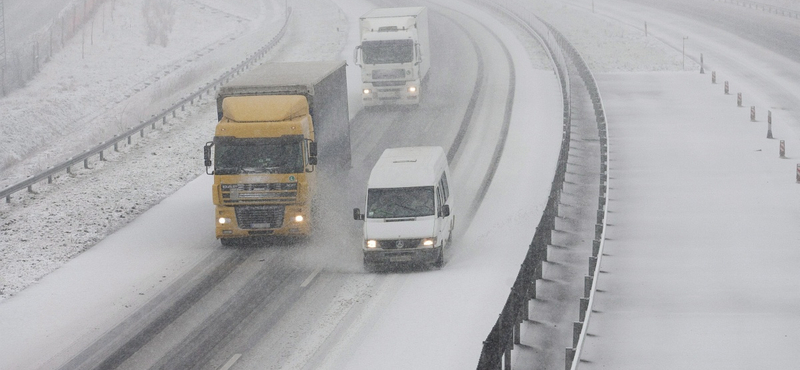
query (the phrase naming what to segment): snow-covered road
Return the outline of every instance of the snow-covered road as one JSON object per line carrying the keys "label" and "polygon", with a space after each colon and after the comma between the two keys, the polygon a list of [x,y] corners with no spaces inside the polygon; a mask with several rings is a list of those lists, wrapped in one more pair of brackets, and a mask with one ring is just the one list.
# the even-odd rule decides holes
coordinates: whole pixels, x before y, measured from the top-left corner
{"label": "snow-covered road", "polygon": [[[618,368],[735,367],[753,360],[753,366],[794,367],[791,357],[774,356],[773,348],[790,348],[798,324],[793,246],[800,244],[797,233],[799,185],[793,183],[798,116],[794,62],[748,43],[745,54],[737,37],[677,18],[658,23],[668,15],[623,1],[599,2],[594,14],[585,2],[539,2],[527,5],[562,30],[573,41],[598,76],[608,109],[613,151],[609,236],[597,304],[581,368],[610,366]],[[0,209],[3,300],[0,305],[0,368],[57,367],[121,320],[147,319],[130,316],[135,308],[170,300],[157,294],[203,273],[198,261],[213,261],[222,255],[202,214],[210,214],[208,177],[195,178],[203,169],[192,164],[213,126],[213,106],[201,105],[148,139],[149,147],[135,146],[91,171],[82,171]],[[261,352],[228,352],[240,367],[273,362],[277,368],[474,368],[481,344],[503,303],[539,215],[529,203],[521,202],[521,193],[550,182],[551,174],[538,178],[538,170],[520,173],[538,146],[551,144],[530,119],[548,111],[557,117],[555,141],[560,137],[560,111],[556,102],[538,101],[536,92],[517,91],[518,98],[528,95],[540,105],[516,104],[508,145],[486,199],[469,230],[464,230],[444,270],[406,274],[361,275],[357,252],[319,255],[307,247],[300,262],[316,266],[296,269],[285,280],[305,297],[328,294],[329,300],[313,299],[299,303],[336,302],[320,312],[299,311],[311,332],[286,329],[264,333],[259,326],[247,328],[253,348],[279,345],[281,363]],[[293,5],[304,20],[294,40],[315,40],[313,48],[279,50],[281,60],[323,57],[350,59],[355,18],[373,5],[359,0],[299,0]],[[745,108],[735,108],[735,97],[721,95],[721,84],[711,85],[709,75],[641,71],[682,70],[680,48],[682,36],[688,35],[686,69],[696,73],[699,66],[692,61],[703,51],[707,67],[745,93],[745,105],[758,105],[758,123],[751,123]],[[502,26],[460,4],[458,10],[487,23],[508,42],[515,61],[537,53]],[[775,141],[763,139],[765,107],[772,107],[776,138],[787,140],[789,160],[778,160]],[[553,73],[535,69],[515,72],[531,86],[548,85]],[[259,272],[259,264],[286,250],[257,250],[249,272]],[[514,368],[543,367],[538,358],[515,355]],[[233,291],[249,281],[241,276],[226,287]],[[131,222],[127,222],[174,191],[173,195]],[[713,214],[714,204],[732,209],[728,214]],[[739,223],[739,239],[728,236],[734,223]],[[558,358],[570,343],[554,343]],[[706,197],[685,186],[693,184],[707,190]],[[639,25],[647,20],[651,37],[645,37]],[[264,9],[280,7],[282,1],[267,1]],[[740,321],[746,324],[748,339],[737,329]],[[124,228],[94,246],[95,242],[126,224]],[[652,355],[646,358],[632,357],[630,351]],[[172,176],[153,177],[153,168]],[[571,322],[556,324],[571,333]],[[459,158],[458,170],[471,162]],[[327,264],[337,268],[316,270]],[[74,259],[76,252],[92,246]]]}

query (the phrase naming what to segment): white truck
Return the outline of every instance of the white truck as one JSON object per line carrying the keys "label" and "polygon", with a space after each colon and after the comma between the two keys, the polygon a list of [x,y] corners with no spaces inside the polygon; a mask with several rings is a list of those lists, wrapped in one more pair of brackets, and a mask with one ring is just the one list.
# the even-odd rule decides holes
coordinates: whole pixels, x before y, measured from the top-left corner
{"label": "white truck", "polygon": [[372,170],[369,178],[364,214],[357,207],[353,211],[354,220],[364,220],[364,241],[362,247],[365,268],[372,271],[379,265],[398,263],[430,264],[439,269],[444,263],[444,249],[451,243],[454,224],[453,197],[448,182],[451,178],[446,156],[442,147],[425,147],[386,148]]}
{"label": "white truck", "polygon": [[354,51],[355,64],[361,67],[362,87],[362,98],[365,107],[381,105],[414,105],[419,104],[430,65],[430,46],[428,34],[428,22],[427,7],[404,7],[402,8],[380,8],[369,11],[360,18],[360,44]]}

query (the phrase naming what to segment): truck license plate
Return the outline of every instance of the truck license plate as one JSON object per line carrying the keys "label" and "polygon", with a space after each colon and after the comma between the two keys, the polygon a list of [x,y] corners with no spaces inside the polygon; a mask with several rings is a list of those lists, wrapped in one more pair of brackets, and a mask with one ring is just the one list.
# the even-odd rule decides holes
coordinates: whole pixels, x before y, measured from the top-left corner
{"label": "truck license plate", "polygon": [[413,257],[409,256],[396,256],[394,257],[390,257],[390,261],[393,262],[404,262],[411,261]]}

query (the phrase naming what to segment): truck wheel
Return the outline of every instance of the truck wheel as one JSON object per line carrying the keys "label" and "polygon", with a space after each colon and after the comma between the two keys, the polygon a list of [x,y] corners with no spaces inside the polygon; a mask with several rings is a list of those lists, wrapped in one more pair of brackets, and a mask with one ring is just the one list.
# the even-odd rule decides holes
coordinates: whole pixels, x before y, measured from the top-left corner
{"label": "truck wheel", "polygon": [[239,245],[239,239],[237,238],[219,238],[220,242],[223,246],[228,247],[235,246]]}

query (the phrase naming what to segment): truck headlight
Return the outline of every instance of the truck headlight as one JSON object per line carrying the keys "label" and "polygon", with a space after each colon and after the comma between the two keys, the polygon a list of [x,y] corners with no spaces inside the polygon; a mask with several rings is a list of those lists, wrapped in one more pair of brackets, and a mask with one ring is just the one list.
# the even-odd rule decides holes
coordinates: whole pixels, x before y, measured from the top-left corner
{"label": "truck headlight", "polygon": [[303,215],[297,215],[294,217],[294,221],[298,223],[303,222],[304,220],[304,219]]}
{"label": "truck headlight", "polygon": [[230,218],[221,217],[218,219],[218,223],[222,225],[224,225],[232,222]]}
{"label": "truck headlight", "polygon": [[376,248],[377,246],[377,244],[376,240],[367,240],[366,245],[367,248],[372,249]]}
{"label": "truck headlight", "polygon": [[433,247],[435,244],[435,239],[429,238],[427,239],[423,239],[422,244],[425,247]]}
{"label": "truck headlight", "polygon": [[369,89],[363,89],[363,94],[366,95],[370,94],[371,92],[371,90]]}
{"label": "truck headlight", "polygon": [[415,93],[417,91],[417,87],[415,86],[409,86],[408,88],[408,92],[413,93]]}

